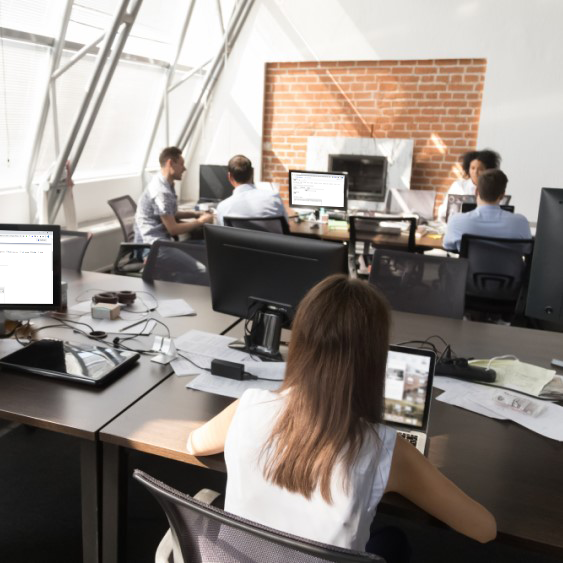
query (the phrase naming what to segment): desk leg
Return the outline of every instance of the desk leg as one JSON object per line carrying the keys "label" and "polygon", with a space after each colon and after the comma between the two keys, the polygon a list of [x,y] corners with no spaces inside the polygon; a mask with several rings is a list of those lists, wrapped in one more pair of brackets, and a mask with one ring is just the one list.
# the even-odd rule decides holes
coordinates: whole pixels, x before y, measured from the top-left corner
{"label": "desk leg", "polygon": [[81,447],[81,483],[82,519],[83,563],[99,563],[100,559],[101,507],[101,477],[102,453],[100,443],[96,441],[82,440]]}
{"label": "desk leg", "polygon": [[104,443],[103,498],[103,563],[119,563],[125,561],[127,509],[127,462],[125,449],[108,443]]}

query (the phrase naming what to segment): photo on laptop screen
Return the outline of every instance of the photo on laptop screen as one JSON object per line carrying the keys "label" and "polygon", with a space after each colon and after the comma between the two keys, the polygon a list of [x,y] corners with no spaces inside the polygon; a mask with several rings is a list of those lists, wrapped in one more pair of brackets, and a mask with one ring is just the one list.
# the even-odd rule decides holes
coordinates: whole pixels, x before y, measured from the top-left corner
{"label": "photo on laptop screen", "polygon": [[386,374],[384,420],[393,425],[404,426],[416,429],[424,429],[427,422],[434,364],[434,354],[427,350],[423,350],[391,346],[388,355]]}

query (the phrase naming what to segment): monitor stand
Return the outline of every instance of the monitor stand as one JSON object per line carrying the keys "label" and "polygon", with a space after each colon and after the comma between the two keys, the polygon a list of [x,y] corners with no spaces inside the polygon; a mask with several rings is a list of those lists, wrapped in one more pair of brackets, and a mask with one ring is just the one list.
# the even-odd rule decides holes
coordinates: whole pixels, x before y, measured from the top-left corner
{"label": "monitor stand", "polygon": [[229,347],[243,351],[251,355],[255,355],[266,361],[275,361],[280,362],[284,360],[279,350],[280,346],[281,332],[282,326],[287,317],[288,306],[283,306],[279,304],[268,303],[258,299],[251,298],[255,303],[262,306],[254,315],[252,319],[252,326],[249,333],[245,335],[244,342],[238,341],[231,343]]}

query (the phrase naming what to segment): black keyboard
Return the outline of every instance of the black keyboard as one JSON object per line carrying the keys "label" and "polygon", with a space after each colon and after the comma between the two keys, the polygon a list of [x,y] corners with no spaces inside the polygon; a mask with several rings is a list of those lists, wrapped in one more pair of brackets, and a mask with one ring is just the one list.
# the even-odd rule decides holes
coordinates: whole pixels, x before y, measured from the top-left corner
{"label": "black keyboard", "polygon": [[418,436],[405,432],[400,431],[396,433],[409,442],[415,447],[417,446]]}

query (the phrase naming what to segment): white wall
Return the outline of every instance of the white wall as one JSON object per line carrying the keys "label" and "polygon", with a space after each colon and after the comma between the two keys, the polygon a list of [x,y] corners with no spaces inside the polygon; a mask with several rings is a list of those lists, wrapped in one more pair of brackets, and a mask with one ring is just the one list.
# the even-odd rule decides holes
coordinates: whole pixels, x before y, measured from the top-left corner
{"label": "white wall", "polygon": [[518,210],[532,220],[536,220],[541,186],[563,187],[563,175],[559,161],[563,136],[563,1],[554,0],[393,0],[256,0],[207,110],[204,123],[188,161],[188,174],[183,186],[183,197],[197,198],[198,168],[200,163],[225,163],[235,153],[247,154],[254,163],[258,179],[261,166],[261,141],[265,62],[279,61],[486,58],[488,62],[477,148],[491,147],[503,156],[503,168],[509,177],[509,191]]}

